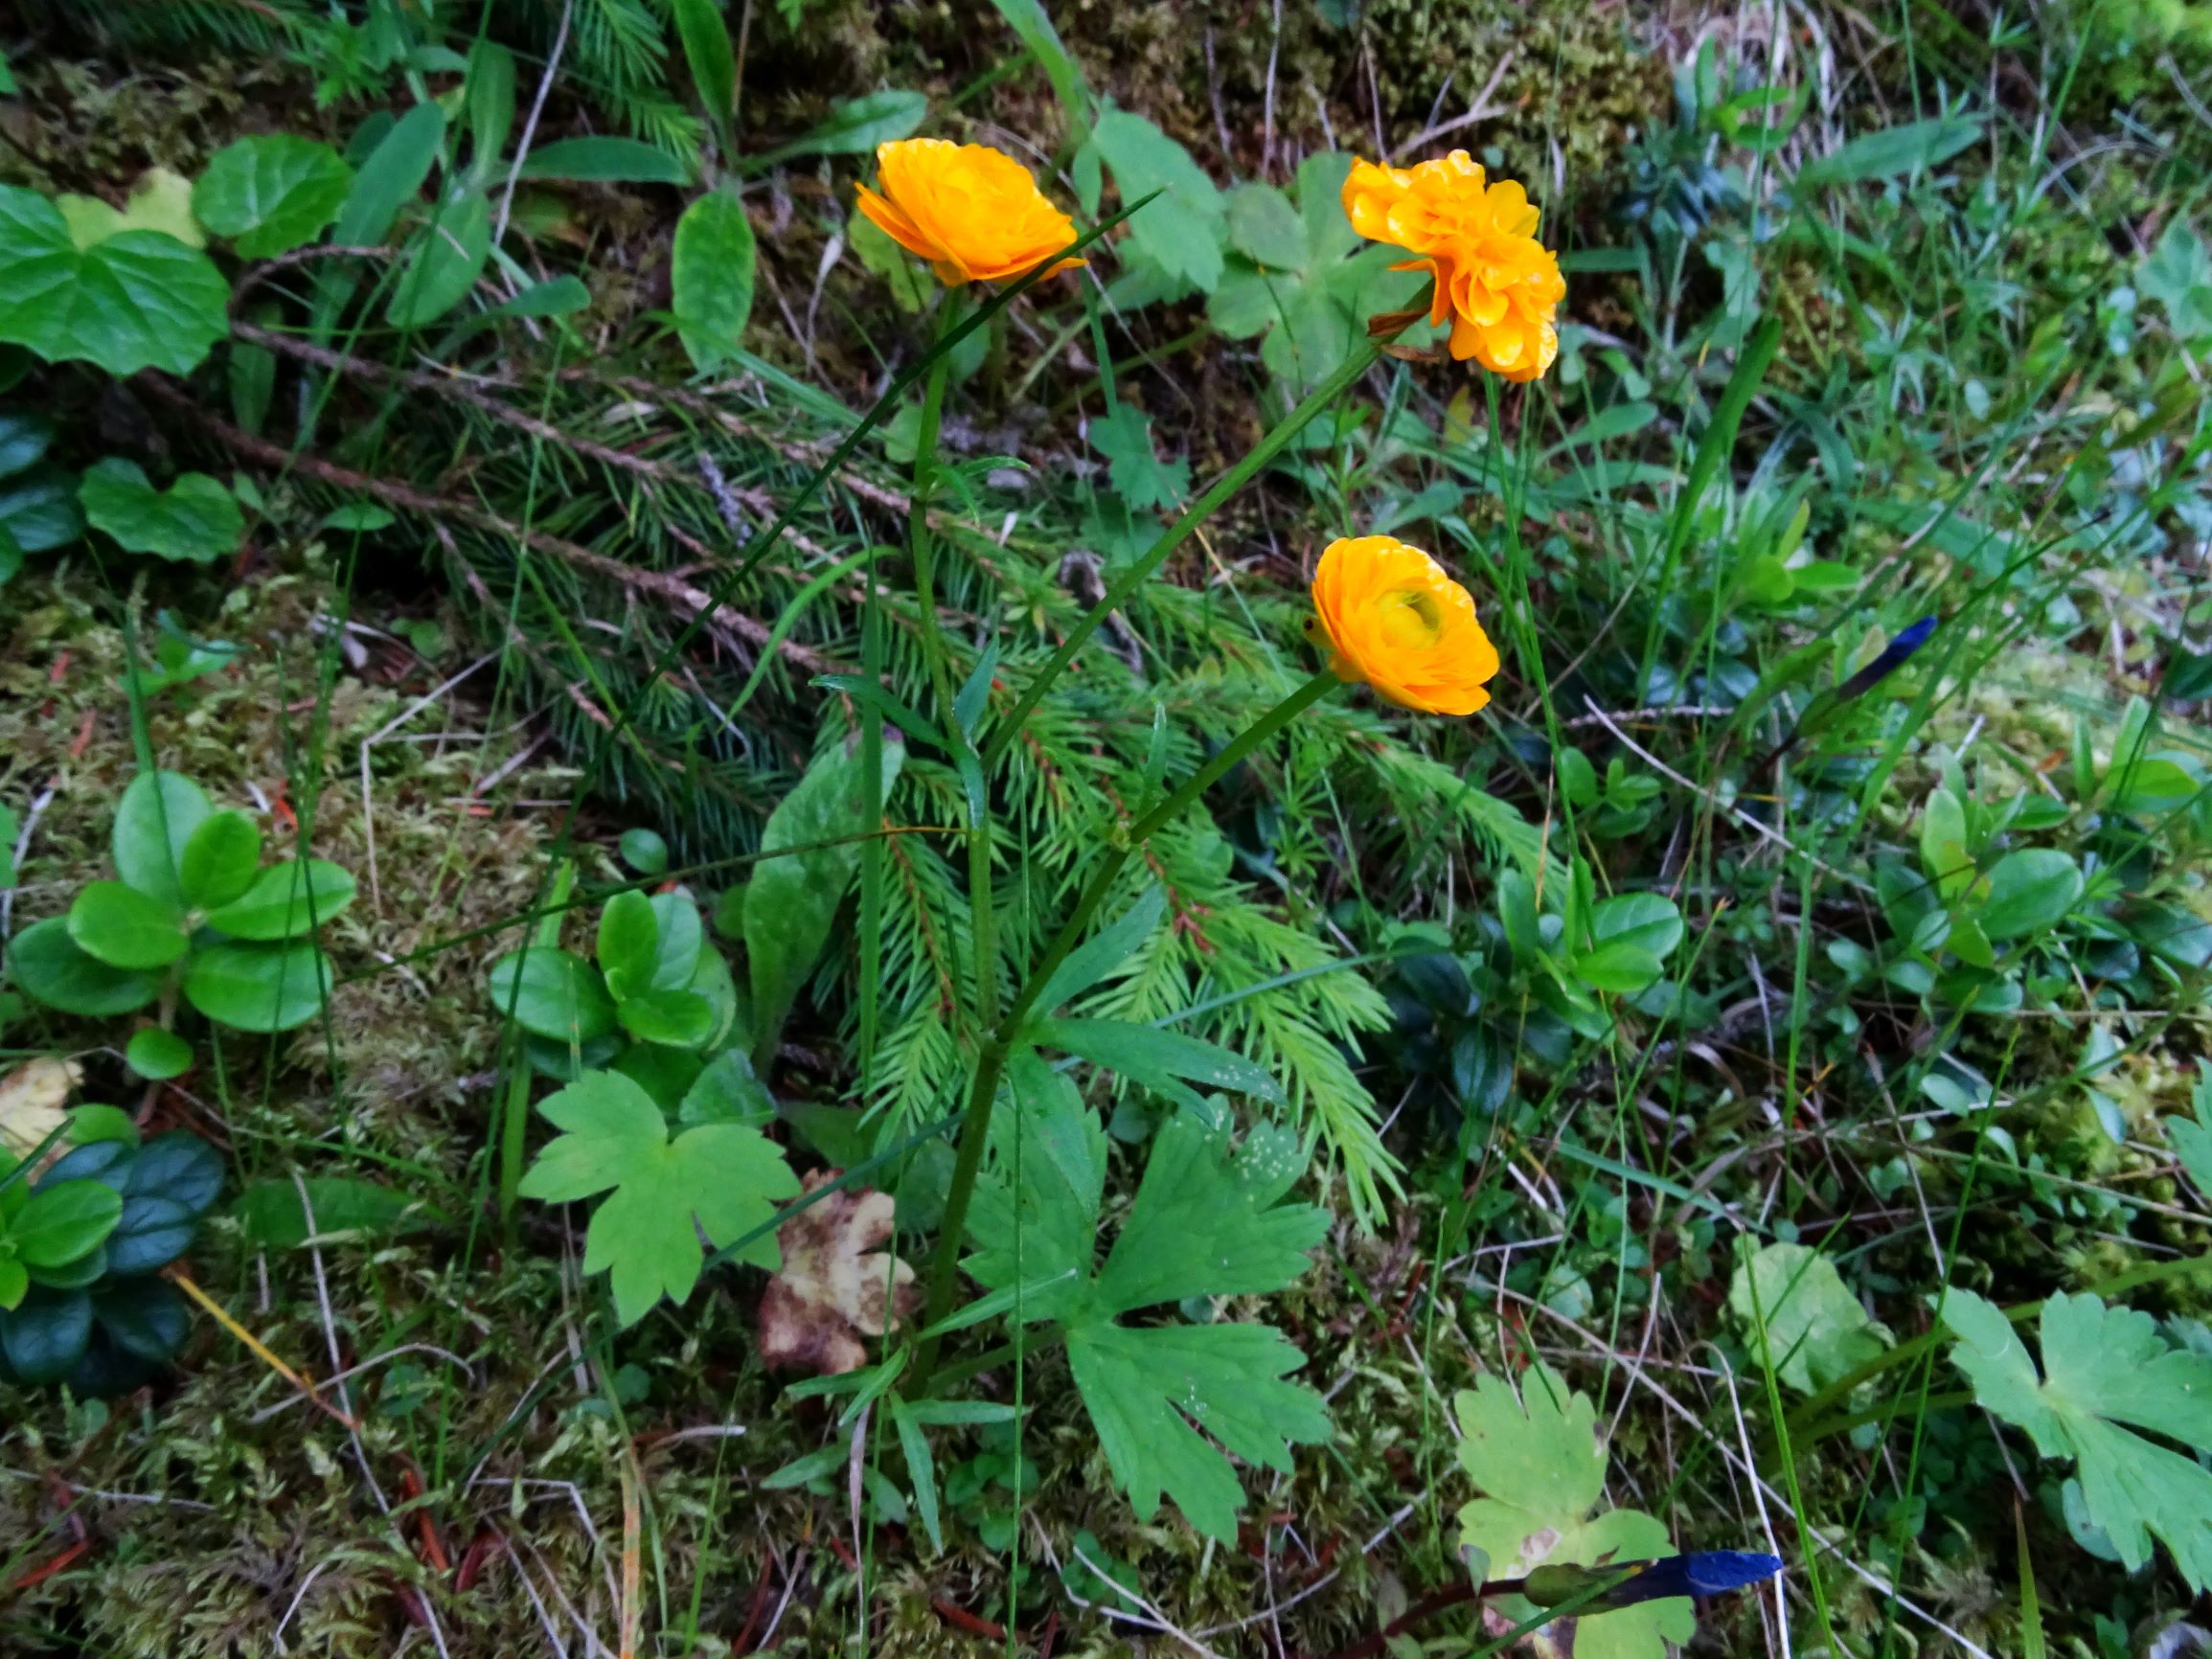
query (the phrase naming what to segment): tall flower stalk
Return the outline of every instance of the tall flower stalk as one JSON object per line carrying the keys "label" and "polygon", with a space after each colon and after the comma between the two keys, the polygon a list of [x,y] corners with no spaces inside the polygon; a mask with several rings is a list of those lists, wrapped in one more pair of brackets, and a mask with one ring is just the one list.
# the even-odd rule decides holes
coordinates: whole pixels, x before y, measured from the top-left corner
{"label": "tall flower stalk", "polygon": [[[1492,186],[1460,156],[1404,172],[1362,166],[1346,184],[1345,210],[1364,236],[1403,245],[1433,282],[1422,307],[1378,319],[1339,365],[1132,560],[1019,692],[980,747],[959,717],[936,611],[934,550],[927,514],[944,392],[944,359],[933,368],[921,418],[910,534],[925,655],[945,738],[969,784],[968,833],[977,1053],[926,1292],[924,1323],[934,1329],[951,1312],[966,1227],[1007,1061],[1047,984],[1088,930],[1129,859],[1228,771],[1341,683],[1361,680],[1402,707],[1465,716],[1482,707],[1498,661],[1465,592],[1425,554],[1382,536],[1336,543],[1327,552],[1315,589],[1317,626],[1329,664],[1246,728],[1167,796],[1119,830],[1063,924],[1002,1013],[999,1010],[992,838],[985,782],[1042,698],[1108,617],[1124,606],[1179,547],[1370,369],[1395,338],[1422,315],[1452,320],[1451,352],[1518,380],[1539,376],[1557,350],[1552,316],[1560,292],[1556,263],[1535,239],[1536,213],[1516,185]],[[953,329],[963,284],[1033,265],[1064,222],[1017,162],[981,147],[914,140],[878,149],[880,193],[861,188],[860,211],[931,267],[952,290],[940,328]],[[939,1350],[934,1334],[924,1341],[905,1381],[911,1396],[926,1392]]]}

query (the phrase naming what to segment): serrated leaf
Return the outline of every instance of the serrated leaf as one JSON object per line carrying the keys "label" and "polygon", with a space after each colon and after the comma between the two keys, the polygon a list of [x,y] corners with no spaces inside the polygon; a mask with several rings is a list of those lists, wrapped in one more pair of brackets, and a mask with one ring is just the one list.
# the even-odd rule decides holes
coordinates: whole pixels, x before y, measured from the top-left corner
{"label": "serrated leaf", "polygon": [[1161,462],[1153,449],[1151,420],[1129,404],[1116,402],[1106,414],[1090,421],[1088,428],[1089,443],[1107,460],[1114,490],[1129,507],[1141,511],[1174,507],[1189,493],[1191,478],[1188,461]]}
{"label": "serrated leaf", "polygon": [[1302,270],[1308,262],[1307,225],[1286,195],[1274,187],[1258,183],[1245,183],[1234,187],[1224,193],[1225,232],[1229,245],[1258,265],[1283,271]]}
{"label": "serrated leaf", "polygon": [[2137,264],[2136,284],[2142,295],[2165,307],[2174,334],[2187,341],[2212,332],[2212,253],[2181,216],[2170,219],[2155,248]]}
{"label": "serrated leaf", "polygon": [[119,378],[151,367],[181,375],[191,372],[228,330],[229,285],[207,255],[155,230],[129,230],[80,251],[58,208],[31,190],[0,186],[0,340],[20,344],[47,361],[87,360]]}
{"label": "serrated leaf", "polygon": [[1833,1261],[1807,1245],[1778,1241],[1745,1253],[1738,1261],[1728,1295],[1728,1309],[1746,1328],[1746,1343],[1755,1363],[1769,1355],[1781,1381],[1804,1393],[1813,1393],[1880,1354],[1887,1345],[1884,1335],[1848,1290]]}
{"label": "serrated leaf", "polygon": [[964,1264],[970,1278],[989,1290],[1055,1281],[1051,1288],[1023,1302],[1018,1317],[1027,1324],[1066,1316],[1086,1294],[1097,1244],[1097,1226],[1106,1170],[1106,1136],[1094,1113],[1084,1106],[1070,1078],[1053,1072],[1031,1049],[1022,1049],[1009,1058],[1005,1083],[1012,1100],[1002,1102],[992,1122],[994,1164],[976,1188],[967,1224],[975,1252]]}
{"label": "serrated leaf", "polygon": [[1114,177],[1125,206],[1160,192],[1129,219],[1132,241],[1162,272],[1210,293],[1221,278],[1223,267],[1221,240],[1224,207],[1220,191],[1182,147],[1145,117],[1116,107],[1102,113],[1093,130],[1092,144]]}
{"label": "serrated leaf", "polygon": [[271,259],[313,240],[335,218],[352,187],[354,172],[331,146],[289,133],[242,137],[215,153],[193,191],[193,208],[199,220],[217,235],[231,239],[238,256],[251,260]]}
{"label": "serrated leaf", "polygon": [[2192,1457],[2130,1431],[2142,1428],[2193,1448],[2212,1443],[2212,1357],[2167,1347],[2149,1314],[2107,1305],[2091,1294],[2056,1295],[2044,1302],[2040,1326],[2042,1378],[2006,1315],[1979,1295],[1954,1288],[1946,1292],[1943,1321],[1959,1339],[1950,1356],[1973,1384],[1977,1404],[2028,1432],[2042,1456],[2075,1459],[2086,1509],[2132,1573],[2148,1563],[2152,1535],[2166,1543],[2184,1580],[2199,1594],[2212,1579],[2212,1474]]}
{"label": "serrated leaf", "polygon": [[1189,1298],[1260,1294],[1282,1289],[1301,1276],[1310,1264],[1307,1254],[1327,1232],[1329,1214],[1316,1206],[1276,1203],[1306,1165],[1296,1133],[1272,1125],[1255,1129],[1231,1156],[1226,1133],[1213,1131],[1187,1110],[1170,1121],[1156,1136],[1138,1194],[1096,1284],[1097,1305],[1111,1314]]}
{"label": "serrated leaf", "polygon": [[[543,1150],[519,1186],[524,1196],[560,1203],[607,1193],[587,1227],[584,1270],[608,1272],[619,1319],[626,1328],[643,1317],[664,1295],[681,1305],[696,1284],[703,1259],[698,1233],[721,1248],[772,1218],[778,1202],[797,1195],[801,1186],[776,1147],[754,1129],[727,1123],[693,1127],[670,1142],[664,1114],[639,1085],[617,1073],[589,1073],[539,1104],[539,1111],[564,1132]],[[773,1234],[764,1234],[737,1259],[773,1268],[781,1260]]]}
{"label": "serrated leaf", "polygon": [[[1570,1390],[1560,1374],[1539,1362],[1521,1374],[1519,1398],[1502,1376],[1486,1376],[1455,1398],[1455,1413],[1460,1424],[1459,1462],[1483,1496],[1463,1507],[1458,1515],[1463,1545],[1487,1557],[1487,1579],[1517,1579],[1542,1566],[1592,1566],[1667,1555],[1672,1549],[1664,1523],[1631,1509],[1588,1513],[1603,1496],[1608,1459],[1591,1398]],[[1556,1622],[1555,1645],[1585,1659],[1664,1659],[1666,1644],[1687,1642],[1695,1627],[1694,1606],[1687,1598],[1667,1598],[1579,1619]],[[1497,1596],[1491,1602],[1516,1625],[1536,1611],[1521,1596]]]}
{"label": "serrated leaf", "polygon": [[1024,1048],[1007,1065],[1011,1100],[992,1121],[993,1165],[978,1186],[969,1218],[970,1277],[993,1292],[1024,1287],[1011,1319],[1061,1322],[1077,1384],[1115,1475],[1144,1520],[1152,1518],[1164,1492],[1202,1532],[1231,1538],[1243,1492],[1233,1466],[1198,1429],[1247,1461],[1288,1470],[1289,1443],[1326,1439],[1328,1420],[1318,1396],[1285,1378],[1304,1357],[1272,1328],[1243,1324],[1130,1329],[1112,1323],[1112,1313],[1163,1300],[1276,1288],[1306,1266],[1304,1252],[1326,1227],[1326,1214],[1307,1206],[1273,1207],[1302,1166],[1294,1137],[1277,1129],[1258,1130],[1233,1161],[1221,1162],[1224,1141],[1187,1116],[1163,1130],[1129,1221],[1100,1279],[1090,1282],[1106,1168],[1105,1132],[1071,1082]]}
{"label": "serrated leaf", "polygon": [[1172,1498],[1196,1529],[1224,1542],[1234,1541],[1243,1492],[1234,1468],[1206,1435],[1244,1461],[1287,1473],[1292,1469],[1291,1444],[1325,1442],[1332,1431],[1320,1396],[1286,1377],[1304,1364],[1304,1355],[1272,1327],[1237,1323],[1137,1329],[1099,1321],[1073,1327],[1065,1338],[1072,1375],[1119,1488],[1128,1495],[1140,1521],[1152,1520],[1163,1495]]}

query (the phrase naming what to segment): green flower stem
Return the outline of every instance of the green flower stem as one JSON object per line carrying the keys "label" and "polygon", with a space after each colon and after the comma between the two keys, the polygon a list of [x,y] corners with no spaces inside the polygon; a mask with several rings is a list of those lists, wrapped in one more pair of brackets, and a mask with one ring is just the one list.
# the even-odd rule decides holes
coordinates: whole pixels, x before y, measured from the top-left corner
{"label": "green flower stem", "polygon": [[[1340,683],[1333,671],[1323,669],[1240,734],[1172,793],[1118,836],[1066,921],[982,1047],[961,1132],[931,1272],[923,1325],[935,1326],[950,1314],[968,1210],[988,1142],[989,1124],[1007,1056],[1037,998],[1086,932],[1126,861],[1155,832],[1182,813],[1218,780]],[[909,1398],[925,1395],[935,1364],[939,1338],[924,1340],[906,1382]]]}
{"label": "green flower stem", "polygon": [[1097,605],[1081,621],[1044,667],[1023,690],[1010,713],[1000,720],[982,755],[987,772],[1009,746],[1044,694],[1106,618],[1121,608],[1176,548],[1291,442],[1303,429],[1379,360],[1383,346],[1414,319],[1409,312],[1398,326],[1358,343],[1335,371],[1278,422],[1252,449],[1210,487],[1151,547],[1114,580]]}
{"label": "green flower stem", "polygon": [[938,706],[937,718],[947,726],[952,723],[952,697],[950,674],[935,600],[935,552],[928,522],[928,510],[933,493],[943,405],[951,354],[946,343],[961,322],[963,309],[962,289],[947,289],[940,310],[937,352],[926,380],[915,448],[909,517],[909,538],[924,648]]}

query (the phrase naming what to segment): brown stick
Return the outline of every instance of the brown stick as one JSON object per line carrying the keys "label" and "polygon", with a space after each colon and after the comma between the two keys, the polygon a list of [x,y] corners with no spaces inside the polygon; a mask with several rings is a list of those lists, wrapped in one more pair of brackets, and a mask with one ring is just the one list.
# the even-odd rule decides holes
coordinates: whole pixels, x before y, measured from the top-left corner
{"label": "brown stick", "polygon": [[[767,647],[769,626],[715,602],[703,590],[665,573],[633,567],[545,532],[524,529],[471,504],[423,492],[396,480],[372,476],[306,454],[295,454],[219,420],[169,381],[151,374],[139,375],[136,383],[171,406],[190,410],[200,424],[239,455],[272,471],[291,470],[333,487],[360,493],[408,512],[467,522],[637,591],[650,593],[693,616],[706,615],[713,625],[759,648]],[[807,647],[786,639],[776,648],[787,661],[810,674],[834,670],[834,662]]]}

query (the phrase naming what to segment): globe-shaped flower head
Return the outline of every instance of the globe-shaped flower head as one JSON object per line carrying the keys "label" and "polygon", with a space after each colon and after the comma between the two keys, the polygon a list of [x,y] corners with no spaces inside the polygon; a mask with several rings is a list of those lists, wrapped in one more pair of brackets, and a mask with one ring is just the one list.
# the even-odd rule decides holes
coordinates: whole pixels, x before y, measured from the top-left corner
{"label": "globe-shaped flower head", "polygon": [[[989,147],[920,138],[885,143],[877,149],[879,190],[857,186],[859,211],[904,248],[929,261],[938,278],[949,285],[1005,280],[1025,274],[1078,239],[1071,220],[1042,194],[1029,170],[1009,155]],[[1072,258],[1053,266],[1056,271],[1085,262]]]}
{"label": "globe-shaped flower head", "polygon": [[1517,182],[1491,181],[1463,149],[1405,170],[1356,160],[1342,190],[1343,207],[1357,234],[1403,249],[1418,256],[1392,268],[1427,270],[1434,276],[1430,324],[1452,318],[1448,348],[1456,360],[1472,359],[1507,379],[1528,382],[1543,375],[1557,356],[1556,310],[1565,292],[1556,255],[1536,239],[1540,216]]}

